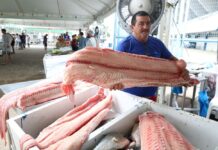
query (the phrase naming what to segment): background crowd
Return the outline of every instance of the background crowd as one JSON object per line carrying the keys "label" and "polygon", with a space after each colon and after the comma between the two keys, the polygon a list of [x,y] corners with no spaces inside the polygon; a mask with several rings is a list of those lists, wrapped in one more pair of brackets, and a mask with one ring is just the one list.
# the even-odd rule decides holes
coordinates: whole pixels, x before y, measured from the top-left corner
{"label": "background crowd", "polygon": [[[68,46],[71,46],[73,52],[74,51],[81,49],[82,49],[87,46],[99,47],[98,46],[99,34],[99,30],[97,26],[96,25],[95,32],[91,31],[93,30],[88,30],[86,33],[86,37],[84,36],[84,32],[80,31],[82,30],[80,28],[79,31],[78,36],[77,34],[73,34],[71,37],[68,32],[65,33],[60,35],[57,39],[56,45],[56,49],[57,48]],[[47,34],[43,37],[45,38]],[[47,40],[43,40],[45,41]]]}

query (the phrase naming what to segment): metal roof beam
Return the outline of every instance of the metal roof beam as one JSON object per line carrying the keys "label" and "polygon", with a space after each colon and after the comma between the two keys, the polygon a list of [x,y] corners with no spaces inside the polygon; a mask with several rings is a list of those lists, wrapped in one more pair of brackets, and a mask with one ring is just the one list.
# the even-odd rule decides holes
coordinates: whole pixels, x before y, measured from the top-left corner
{"label": "metal roof beam", "polygon": [[[92,15],[94,15],[93,12],[89,11],[91,10],[89,9],[83,6],[86,6],[83,4],[81,4],[81,1],[76,1],[78,0],[72,2],[75,3],[78,5],[84,10]],[[73,0],[71,0],[71,1],[72,1]]]}
{"label": "metal roof beam", "polygon": [[[83,5],[90,9],[95,10],[93,11],[98,12],[98,10],[90,4],[90,0],[89,3],[86,3],[81,0],[78,0],[78,3],[79,2]],[[76,0],[76,1],[77,1],[77,0]]]}
{"label": "metal roof beam", "polygon": [[18,9],[18,10],[20,13],[24,13],[23,9],[20,4],[18,0],[14,0]]}
{"label": "metal roof beam", "polygon": [[106,7],[110,7],[108,4],[101,0],[96,0],[105,6]]}
{"label": "metal roof beam", "polygon": [[37,14],[37,15],[25,13],[10,13],[0,12],[0,18],[5,18],[22,19],[28,19],[45,20],[63,20],[68,21],[66,20],[73,21],[93,21],[94,19],[94,17],[86,16],[80,16],[76,15],[72,16],[61,16],[61,17],[57,15],[53,15]]}
{"label": "metal roof beam", "polygon": [[97,15],[95,17],[96,21],[98,19],[100,19],[104,18],[113,12],[117,11],[116,10],[115,7],[116,9],[116,0],[113,0],[112,4],[108,7],[103,9],[97,13]]}

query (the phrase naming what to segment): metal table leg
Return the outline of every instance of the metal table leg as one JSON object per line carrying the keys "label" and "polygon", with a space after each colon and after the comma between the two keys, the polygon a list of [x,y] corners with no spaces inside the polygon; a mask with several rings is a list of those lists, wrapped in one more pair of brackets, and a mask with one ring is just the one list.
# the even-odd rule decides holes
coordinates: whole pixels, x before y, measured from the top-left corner
{"label": "metal table leg", "polygon": [[194,85],[193,89],[193,93],[191,101],[191,108],[194,108],[194,104],[195,98],[196,93],[197,85]]}
{"label": "metal table leg", "polygon": [[184,87],[184,89],[183,100],[181,109],[184,110],[185,101],[186,97],[187,87]]}

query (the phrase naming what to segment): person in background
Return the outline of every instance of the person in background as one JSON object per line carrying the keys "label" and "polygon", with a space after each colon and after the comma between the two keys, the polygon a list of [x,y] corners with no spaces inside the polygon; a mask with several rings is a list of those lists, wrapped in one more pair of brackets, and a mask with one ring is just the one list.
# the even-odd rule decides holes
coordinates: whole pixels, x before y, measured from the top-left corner
{"label": "person in background", "polygon": [[72,51],[74,51],[78,50],[78,46],[76,34],[74,34],[73,36],[72,34],[72,39],[71,43]]}
{"label": "person in background", "polygon": [[79,49],[83,49],[86,45],[86,39],[84,38],[84,34],[85,33],[81,32],[80,32],[79,36],[80,34],[78,41],[79,45]]}
{"label": "person in background", "polygon": [[43,38],[43,41],[44,49],[47,50],[47,46],[48,34],[45,34]]}
{"label": "person in background", "polygon": [[57,40],[56,44],[56,48],[66,47],[64,46],[66,45],[65,42],[63,35],[60,35]]}
{"label": "person in background", "polygon": [[1,29],[2,33],[3,47],[3,60],[2,64],[4,65],[10,63],[11,63],[12,60],[11,59],[12,45],[11,47],[12,40],[13,40],[11,35],[8,33],[6,33],[6,29]]}
{"label": "person in background", "polygon": [[12,53],[15,54],[15,35],[14,34],[10,34],[10,35],[12,39],[11,45],[12,49]]}
{"label": "person in background", "polygon": [[26,36],[23,32],[20,36],[21,44],[21,49],[25,49],[26,43]]}
{"label": "person in background", "polygon": [[64,35],[64,40],[66,41],[70,41],[70,37],[67,31]]}
{"label": "person in background", "polygon": [[28,47],[29,49],[30,45],[30,36],[28,35],[27,34],[26,39]]}
{"label": "person in background", "polygon": [[89,46],[96,47],[97,45],[96,39],[94,37],[92,29],[91,31],[90,29],[87,33],[86,47],[87,46]]}
{"label": "person in background", "polygon": [[97,40],[99,37],[99,29],[97,25],[95,28],[95,32],[94,36]]}
{"label": "person in background", "polygon": [[21,42],[20,37],[18,33],[16,33],[15,38],[15,47],[16,49],[20,49],[21,47]]}
{"label": "person in background", "polygon": [[[177,61],[178,59],[172,55],[163,43],[163,42],[156,38],[149,35],[151,26],[151,19],[148,13],[143,11],[138,11],[140,12],[135,13],[132,18],[131,23],[132,34],[127,37],[118,44],[117,49],[119,51],[136,54],[140,55],[144,55],[154,57],[167,59]],[[158,100],[157,99],[157,87],[134,87],[132,88],[127,88],[122,90],[126,92],[137,96],[148,98],[154,101]],[[120,89],[124,88],[122,84],[116,84],[115,86],[110,89]],[[185,70],[182,74],[185,78],[189,78],[189,75],[187,70]]]}

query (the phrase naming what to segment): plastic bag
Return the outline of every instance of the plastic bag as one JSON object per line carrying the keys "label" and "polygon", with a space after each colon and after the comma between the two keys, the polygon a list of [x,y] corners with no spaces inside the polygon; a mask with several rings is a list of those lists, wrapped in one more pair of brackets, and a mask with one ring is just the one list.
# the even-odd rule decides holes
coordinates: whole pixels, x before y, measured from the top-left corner
{"label": "plastic bag", "polygon": [[198,100],[200,105],[200,110],[199,115],[203,117],[206,117],[207,115],[208,108],[209,102],[208,100],[209,98],[207,94],[206,90],[202,90],[204,91],[200,91],[199,94]]}

